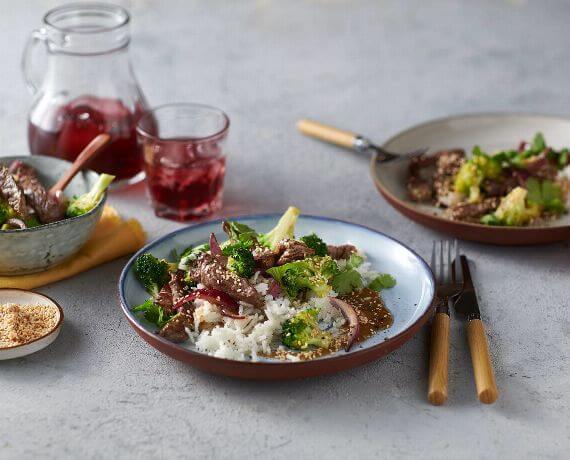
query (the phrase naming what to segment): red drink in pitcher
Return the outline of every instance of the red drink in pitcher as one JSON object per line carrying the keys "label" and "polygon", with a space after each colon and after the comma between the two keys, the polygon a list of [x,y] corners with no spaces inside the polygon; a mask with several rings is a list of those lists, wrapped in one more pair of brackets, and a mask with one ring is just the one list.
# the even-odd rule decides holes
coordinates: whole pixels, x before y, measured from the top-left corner
{"label": "red drink in pitcher", "polygon": [[116,176],[117,180],[130,179],[139,173],[142,169],[142,159],[137,149],[136,132],[136,124],[142,112],[142,108],[138,105],[132,113],[121,101],[112,99],[84,96],[76,99],[64,106],[55,109],[56,113],[49,117],[43,118],[50,121],[50,126],[39,126],[34,124],[34,120],[30,120],[28,127],[28,140],[31,153],[58,157],[72,162],[79,154],[98,134],[107,133],[111,135],[111,142],[89,163],[88,167],[100,173],[108,173]]}
{"label": "red drink in pitcher", "polygon": [[229,128],[229,120],[222,111],[206,106],[195,104],[178,104],[158,108],[144,115],[137,126],[138,139],[141,148],[149,194],[157,216],[183,221],[195,219],[209,214],[221,208],[223,187],[226,166],[225,153],[225,143]]}

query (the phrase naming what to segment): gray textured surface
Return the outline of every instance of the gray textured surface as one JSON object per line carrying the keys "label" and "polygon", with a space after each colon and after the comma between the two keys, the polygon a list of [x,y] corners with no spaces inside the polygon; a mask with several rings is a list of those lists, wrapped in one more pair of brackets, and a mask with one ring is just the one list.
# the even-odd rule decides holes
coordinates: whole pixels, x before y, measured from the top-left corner
{"label": "gray textured surface", "polygon": [[[155,352],[135,335],[117,308],[116,283],[125,259],[39,290],[61,301],[67,318],[61,336],[50,348],[25,359],[0,363],[0,458],[172,458],[178,455],[208,458],[564,458],[570,446],[569,406],[570,400],[568,289],[570,285],[568,243],[541,248],[513,249],[464,244],[466,251],[473,257],[500,390],[502,399],[490,408],[476,402],[467,347],[460,322],[453,322],[449,404],[436,409],[426,402],[427,330],[382,361],[340,375],[291,383],[248,383],[205,375]],[[378,196],[368,178],[366,160],[299,136],[293,126],[298,117],[311,117],[364,132],[380,140],[410,124],[452,113],[487,110],[519,110],[568,114],[570,66],[568,24],[570,5],[566,2],[486,1],[479,2],[367,1],[255,1],[230,2],[132,2],[135,69],[151,104],[187,100],[207,102],[225,108],[232,119],[232,148],[225,213],[276,211],[293,202],[305,211],[367,223],[398,238],[426,255],[436,234],[401,217]],[[29,100],[19,74],[19,55],[28,30],[38,25],[41,13],[56,2],[4,2],[0,3],[2,74],[0,86],[0,155],[26,152],[25,121]],[[152,239],[180,226],[152,217],[140,186],[110,197],[123,214],[140,218]]]}

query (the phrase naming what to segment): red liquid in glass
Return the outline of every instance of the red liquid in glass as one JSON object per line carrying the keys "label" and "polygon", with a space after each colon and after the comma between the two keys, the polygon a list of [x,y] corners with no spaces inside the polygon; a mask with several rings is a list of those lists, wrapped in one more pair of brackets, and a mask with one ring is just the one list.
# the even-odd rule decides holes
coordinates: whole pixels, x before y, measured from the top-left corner
{"label": "red liquid in glass", "polygon": [[158,140],[149,140],[143,141],[143,148],[145,159],[145,169],[147,185],[155,210],[156,215],[182,221],[198,218],[221,208],[223,184],[225,175],[225,158],[221,152],[221,146],[217,141],[209,142],[195,143],[191,140],[181,139],[173,139],[166,142]]}
{"label": "red liquid in glass", "polygon": [[111,142],[89,163],[88,167],[100,173],[108,173],[116,176],[117,180],[132,178],[142,170],[142,159],[138,150],[135,129],[138,119],[142,113],[142,107],[137,106],[132,113],[120,100],[83,96],[58,109],[55,115],[56,119],[53,124],[58,127],[56,131],[44,130],[30,121],[28,128],[28,137],[31,154],[47,155],[73,161],[90,141],[99,134],[106,133],[111,134]]}

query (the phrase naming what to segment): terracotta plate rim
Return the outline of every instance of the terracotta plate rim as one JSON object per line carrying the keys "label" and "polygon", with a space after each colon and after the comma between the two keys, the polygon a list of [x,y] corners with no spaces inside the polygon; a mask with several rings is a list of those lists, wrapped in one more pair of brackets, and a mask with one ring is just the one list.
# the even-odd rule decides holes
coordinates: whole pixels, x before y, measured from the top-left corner
{"label": "terracotta plate rim", "polygon": [[[419,318],[398,334],[376,345],[346,354],[339,354],[328,357],[307,361],[294,362],[290,361],[263,362],[241,361],[211,356],[178,345],[148,331],[138,323],[138,319],[127,305],[124,290],[126,278],[138,256],[177,234],[202,227],[219,224],[228,219],[278,219],[282,215],[277,213],[232,216],[208,221],[176,230],[154,240],[135,253],[124,267],[119,278],[118,289],[119,302],[123,313],[135,331],[148,343],[159,351],[180,360],[210,372],[244,378],[268,379],[299,378],[343,371],[367,363],[383,356],[401,346],[415,335],[430,317],[435,295],[435,279],[429,266],[421,256],[411,248],[392,237],[370,227],[340,219],[314,215],[302,214],[302,217],[345,224],[361,228],[393,241],[404,248],[415,256],[424,270],[430,283],[434,288],[432,294]],[[268,371],[277,370],[288,371],[287,376],[280,373],[275,375],[258,373],[263,370]],[[219,367],[228,366],[228,373]]]}

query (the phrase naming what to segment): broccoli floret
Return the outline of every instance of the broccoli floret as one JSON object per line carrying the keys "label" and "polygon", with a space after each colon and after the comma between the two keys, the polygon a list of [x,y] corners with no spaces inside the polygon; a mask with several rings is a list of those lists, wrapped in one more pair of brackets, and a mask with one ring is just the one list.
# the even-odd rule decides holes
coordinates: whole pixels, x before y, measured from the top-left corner
{"label": "broccoli floret", "polygon": [[300,238],[300,242],[301,241],[314,250],[316,256],[326,256],[328,253],[327,245],[323,241],[323,240],[314,233]]}
{"label": "broccoli floret", "polygon": [[228,256],[227,268],[236,273],[239,277],[250,278],[255,272],[255,261],[252,254],[245,244],[240,242],[237,242],[226,246],[222,250],[223,255]]}
{"label": "broccoli floret", "polygon": [[500,178],[502,171],[501,163],[497,158],[491,157],[483,152],[477,145],[473,150],[473,154],[472,158],[465,162],[461,167],[455,177],[454,182],[454,187],[455,191],[467,196],[470,202],[476,202],[480,200],[480,186],[483,180],[487,178],[492,179],[496,179]]}
{"label": "broccoli floret", "polygon": [[290,319],[286,320],[282,326],[282,343],[290,348],[300,350],[304,350],[311,346],[322,348],[328,348],[332,340],[332,334],[328,332],[323,331],[319,328],[317,320],[318,310],[313,308],[309,308],[298,313]]}
{"label": "broccoli floret", "polygon": [[7,203],[3,201],[0,201],[0,225],[4,224],[7,220],[14,217],[15,215],[14,211],[11,206]]}
{"label": "broccoli floret", "polygon": [[164,260],[159,259],[148,253],[144,253],[137,258],[134,265],[134,271],[137,278],[143,285],[148,292],[154,297],[156,297],[161,289],[169,280],[169,264]]}
{"label": "broccoli floret", "polygon": [[330,292],[331,288],[330,281],[338,272],[338,267],[335,261],[328,256],[324,257],[313,257],[299,261],[290,262],[281,266],[271,268],[266,272],[276,279],[287,294],[289,298],[293,299],[297,298],[300,294],[309,290],[319,297],[324,297]]}
{"label": "broccoli floret", "polygon": [[280,219],[276,226],[268,233],[259,235],[258,239],[261,244],[275,250],[279,242],[285,239],[294,237],[294,228],[298,217],[300,213],[300,210],[294,207],[289,207]]}
{"label": "broccoli floret", "polygon": [[481,223],[489,225],[521,226],[527,224],[540,215],[540,207],[535,204],[527,204],[526,200],[528,191],[521,187],[517,187],[502,199],[500,204],[494,213],[481,217]]}
{"label": "broccoli floret", "polygon": [[79,196],[74,197],[71,199],[66,212],[66,217],[76,217],[88,213],[96,207],[100,201],[105,191],[112,181],[114,180],[115,176],[105,174],[101,174],[96,182],[90,191]]}

